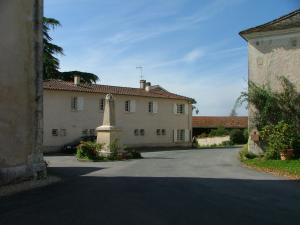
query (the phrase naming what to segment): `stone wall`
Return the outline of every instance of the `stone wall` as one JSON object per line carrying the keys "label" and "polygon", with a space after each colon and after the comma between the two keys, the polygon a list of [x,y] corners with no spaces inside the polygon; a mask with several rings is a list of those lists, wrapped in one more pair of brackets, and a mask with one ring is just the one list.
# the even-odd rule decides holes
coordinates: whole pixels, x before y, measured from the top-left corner
{"label": "stone wall", "polygon": [[197,138],[197,142],[199,146],[204,146],[219,145],[226,141],[230,141],[230,136],[225,136],[223,137],[213,137],[201,138]]}
{"label": "stone wall", "polygon": [[42,80],[42,30],[43,0],[0,0],[0,27],[1,31],[0,54],[0,141],[0,185],[22,178],[35,176],[40,172],[45,172],[45,166],[41,152],[42,140]]}

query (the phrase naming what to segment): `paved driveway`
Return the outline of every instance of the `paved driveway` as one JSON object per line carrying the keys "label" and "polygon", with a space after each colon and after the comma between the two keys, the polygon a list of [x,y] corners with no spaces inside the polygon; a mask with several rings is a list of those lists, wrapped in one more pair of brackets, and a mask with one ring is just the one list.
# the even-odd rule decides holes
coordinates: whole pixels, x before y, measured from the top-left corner
{"label": "paved driveway", "polygon": [[257,172],[241,167],[237,159],[237,149],[224,149],[222,150],[195,150],[143,153],[144,159],[119,162],[93,163],[81,163],[70,157],[46,157],[50,164],[50,172],[64,177],[64,181],[59,183],[0,199],[0,224],[7,225],[11,224],[66,225],[87,225],[91,224],[104,225],[209,225],[260,225],[300,225],[300,182],[286,180],[266,174]]}

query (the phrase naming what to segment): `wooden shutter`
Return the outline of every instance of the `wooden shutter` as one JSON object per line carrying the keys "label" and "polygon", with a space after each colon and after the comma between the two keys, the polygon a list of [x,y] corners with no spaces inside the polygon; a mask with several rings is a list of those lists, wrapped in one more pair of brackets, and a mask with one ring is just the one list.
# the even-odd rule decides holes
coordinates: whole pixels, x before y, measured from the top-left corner
{"label": "wooden shutter", "polygon": [[185,114],[188,115],[189,111],[188,113],[189,109],[189,105],[187,104],[184,105],[185,107],[184,111],[185,109]]}
{"label": "wooden shutter", "polygon": [[135,112],[136,110],[136,101],[134,100],[130,100],[130,112]]}
{"label": "wooden shutter", "polygon": [[173,109],[174,114],[177,114],[177,104],[175,103],[174,102]]}
{"label": "wooden shutter", "polygon": [[153,113],[158,113],[158,102],[154,101],[153,104]]}
{"label": "wooden shutter", "polygon": [[84,98],[82,97],[78,97],[78,111],[82,111],[84,108]]}
{"label": "wooden shutter", "polygon": [[190,131],[187,129],[185,129],[185,142],[189,142],[190,140]]}
{"label": "wooden shutter", "polygon": [[177,129],[175,129],[174,128],[173,133],[174,142],[177,142]]}

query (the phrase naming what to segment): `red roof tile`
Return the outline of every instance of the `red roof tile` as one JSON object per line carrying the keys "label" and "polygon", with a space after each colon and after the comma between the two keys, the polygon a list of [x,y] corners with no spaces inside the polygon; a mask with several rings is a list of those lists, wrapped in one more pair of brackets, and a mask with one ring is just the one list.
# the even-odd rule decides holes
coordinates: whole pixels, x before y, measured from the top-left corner
{"label": "red roof tile", "polygon": [[42,87],[46,90],[72,91],[77,92],[99,93],[107,94],[109,93],[119,95],[140,96],[144,97],[163,98],[171,99],[186,100],[195,103],[194,99],[179,95],[169,92],[159,88],[155,88],[148,91],[143,90],[145,89],[137,88],[124,87],[104,85],[94,84],[84,84],[76,85],[72,82],[70,82],[59,80],[45,80]]}
{"label": "red roof tile", "polygon": [[192,120],[192,124],[193,128],[216,128],[222,126],[226,128],[247,128],[248,126],[248,117],[232,116],[234,117],[220,117],[200,116],[193,116]]}

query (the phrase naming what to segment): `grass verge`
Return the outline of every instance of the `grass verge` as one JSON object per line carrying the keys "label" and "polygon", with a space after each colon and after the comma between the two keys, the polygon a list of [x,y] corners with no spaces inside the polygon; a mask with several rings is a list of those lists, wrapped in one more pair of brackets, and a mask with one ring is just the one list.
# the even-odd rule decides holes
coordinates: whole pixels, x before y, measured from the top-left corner
{"label": "grass verge", "polygon": [[243,159],[242,162],[243,163],[248,167],[256,169],[260,171],[271,173],[275,175],[284,176],[294,179],[300,180],[300,160],[288,160],[284,161],[280,160],[265,160],[260,158],[257,158],[253,159]]}

